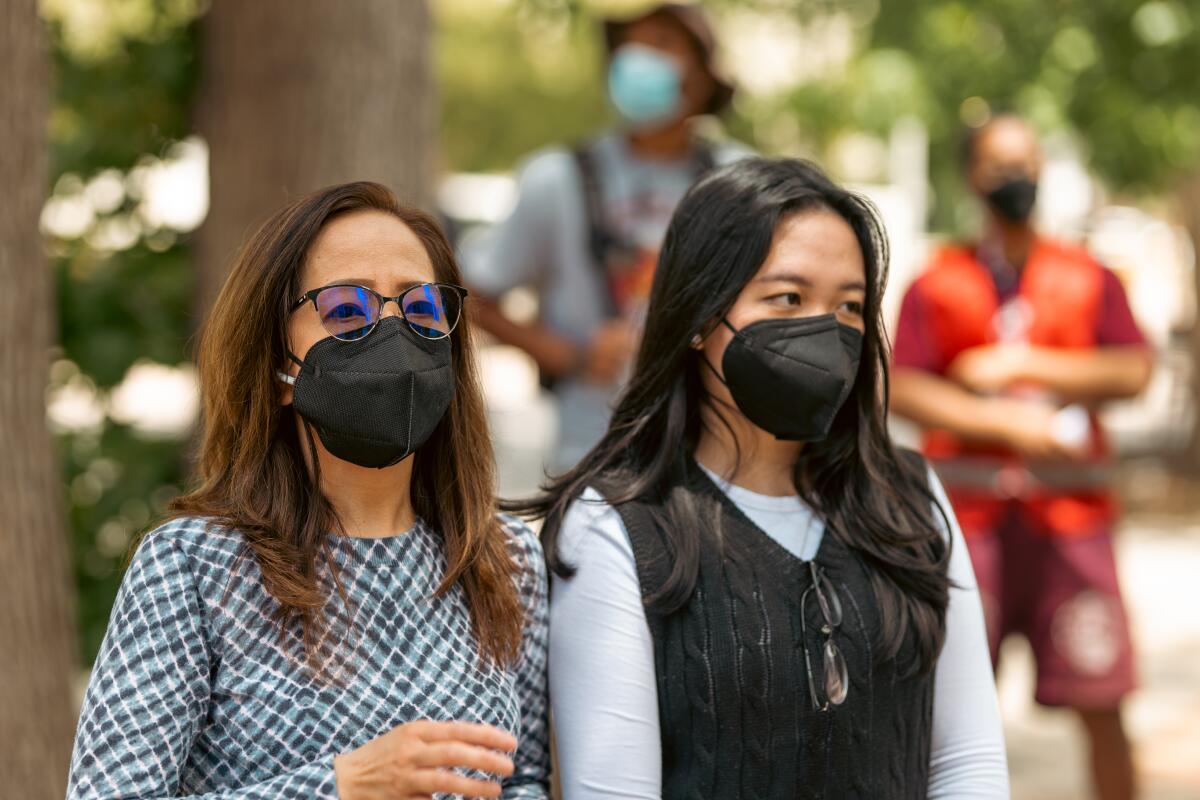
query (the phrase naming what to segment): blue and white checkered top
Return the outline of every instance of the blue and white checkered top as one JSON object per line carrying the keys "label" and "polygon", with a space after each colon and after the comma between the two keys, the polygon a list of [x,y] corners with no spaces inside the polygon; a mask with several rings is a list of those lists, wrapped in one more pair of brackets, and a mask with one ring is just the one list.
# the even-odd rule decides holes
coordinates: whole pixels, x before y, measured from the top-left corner
{"label": "blue and white checkered top", "polygon": [[124,578],[87,691],[77,731],[67,800],[198,796],[211,800],[336,798],[333,756],[353,749],[403,723],[421,719],[478,721],[508,730],[518,738],[514,775],[504,782],[504,798],[545,798],[549,769],[547,710],[547,583],[540,545],[532,530],[512,517],[500,518],[521,567],[518,583],[527,620],[519,660],[507,669],[481,660],[461,587],[434,597],[446,567],[441,537],[421,521],[404,534],[385,538],[329,537],[346,598],[331,590],[328,610],[348,611],[352,632],[337,649],[350,668],[336,680],[317,676],[304,664],[299,623],[280,633],[277,602],[264,590],[258,564],[241,534],[193,517],[174,520],[149,533],[141,543]]}

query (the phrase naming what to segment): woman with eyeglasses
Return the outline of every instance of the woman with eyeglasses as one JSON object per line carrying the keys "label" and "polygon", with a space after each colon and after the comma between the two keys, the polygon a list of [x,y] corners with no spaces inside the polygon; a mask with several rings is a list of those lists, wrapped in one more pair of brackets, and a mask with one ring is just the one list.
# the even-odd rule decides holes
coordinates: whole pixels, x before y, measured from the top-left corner
{"label": "woman with eyeglasses", "polygon": [[203,330],[198,357],[203,416],[197,487],[174,503],[172,519],[143,537],[124,578],[84,702],[71,766],[69,798],[166,797],[376,800],[449,795],[518,798],[546,797],[549,764],[546,716],[546,583],[539,541],[519,520],[496,516],[493,462],[457,267],[446,239],[429,216],[402,205],[378,183],[352,183],[319,191],[283,209],[258,229],[237,260]]}
{"label": "woman with eyeglasses", "polygon": [[655,276],[646,326],[633,375],[604,438],[575,469],[549,482],[544,495],[511,507],[544,522],[543,541],[553,573],[549,675],[564,798],[1007,798],[1005,754],[979,599],[965,548],[940,486],[915,456],[894,447],[886,428],[886,346],[880,312],[887,263],[885,234],[872,207],[803,161],[752,159],[716,170],[691,189],[673,216]]}

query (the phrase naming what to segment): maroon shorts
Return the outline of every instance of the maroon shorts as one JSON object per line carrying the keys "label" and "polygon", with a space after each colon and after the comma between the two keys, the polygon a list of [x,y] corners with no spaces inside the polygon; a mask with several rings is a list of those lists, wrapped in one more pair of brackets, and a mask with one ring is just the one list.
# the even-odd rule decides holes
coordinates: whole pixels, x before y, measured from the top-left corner
{"label": "maroon shorts", "polygon": [[1045,705],[1101,710],[1115,708],[1122,697],[1136,686],[1129,626],[1118,586],[1111,530],[1107,529],[1081,536],[1050,536],[1025,519],[1017,506],[995,530],[968,532],[967,543],[983,602],[993,663],[997,661],[1000,643],[1009,633],[1021,633],[1028,639],[1036,660],[1037,671],[1036,700]]}

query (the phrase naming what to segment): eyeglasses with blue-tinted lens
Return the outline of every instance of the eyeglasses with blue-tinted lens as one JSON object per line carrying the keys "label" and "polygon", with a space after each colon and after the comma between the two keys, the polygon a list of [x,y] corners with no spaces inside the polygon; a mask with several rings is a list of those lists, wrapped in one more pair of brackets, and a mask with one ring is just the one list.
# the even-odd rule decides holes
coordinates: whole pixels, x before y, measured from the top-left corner
{"label": "eyeglasses with blue-tinted lens", "polygon": [[311,300],[318,313],[322,324],[331,336],[342,341],[355,341],[369,335],[380,320],[384,305],[390,301],[396,303],[402,318],[413,332],[424,338],[435,340],[449,337],[461,319],[463,303],[468,293],[464,287],[446,283],[419,283],[393,297],[385,296],[368,287],[352,284],[333,284],[309,290],[294,302],[292,313]]}

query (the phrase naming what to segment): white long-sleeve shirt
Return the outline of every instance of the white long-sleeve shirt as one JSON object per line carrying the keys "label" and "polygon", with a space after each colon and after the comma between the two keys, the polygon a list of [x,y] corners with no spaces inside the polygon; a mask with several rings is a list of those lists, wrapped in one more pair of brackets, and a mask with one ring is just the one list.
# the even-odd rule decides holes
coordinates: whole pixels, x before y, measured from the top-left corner
{"label": "white long-sleeve shirt", "polygon": [[[557,738],[560,778],[565,800],[624,798],[651,800],[661,797],[662,759],[653,643],[644,611],[631,543],[620,515],[590,488],[570,507],[561,527],[560,546],[564,559],[578,569],[572,578],[552,582],[549,660],[551,699]],[[1006,755],[979,594],[963,538],[940,483],[930,472],[931,487],[951,522],[950,600],[947,612],[945,643],[936,668],[928,798],[993,800],[1009,797]],[[824,532],[823,523],[798,496],[766,496],[732,485],[709,471],[709,475],[750,520],[797,557],[809,561],[816,554]]]}

